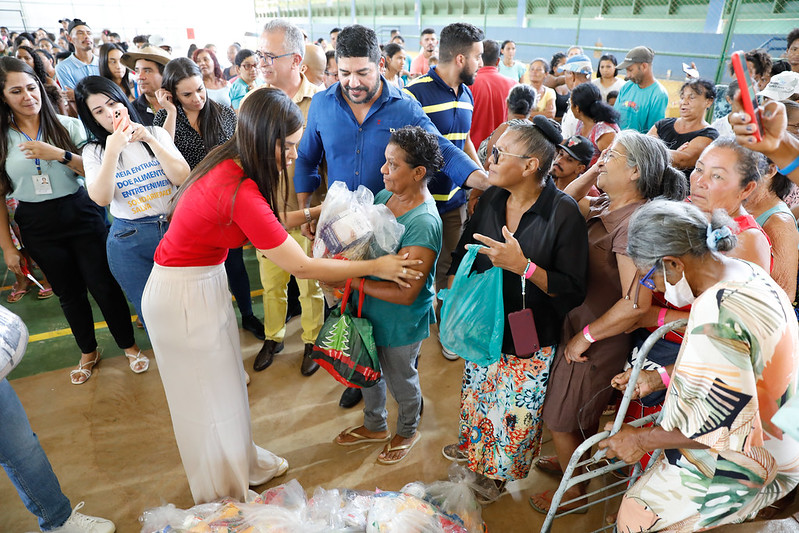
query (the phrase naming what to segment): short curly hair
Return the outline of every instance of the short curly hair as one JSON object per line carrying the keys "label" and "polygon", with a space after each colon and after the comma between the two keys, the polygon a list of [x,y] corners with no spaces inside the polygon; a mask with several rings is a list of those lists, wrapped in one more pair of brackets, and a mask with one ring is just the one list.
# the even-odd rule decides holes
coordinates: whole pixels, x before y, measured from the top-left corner
{"label": "short curly hair", "polygon": [[406,126],[393,132],[390,137],[389,144],[394,144],[406,152],[405,161],[413,168],[420,166],[426,167],[426,178],[431,177],[433,173],[441,169],[444,164],[444,160],[440,150],[437,137],[418,126]]}

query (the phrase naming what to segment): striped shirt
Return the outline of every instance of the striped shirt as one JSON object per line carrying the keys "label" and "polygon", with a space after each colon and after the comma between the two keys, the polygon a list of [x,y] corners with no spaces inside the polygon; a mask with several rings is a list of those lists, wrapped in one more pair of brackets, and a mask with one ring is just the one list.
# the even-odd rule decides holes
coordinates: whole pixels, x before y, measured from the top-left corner
{"label": "striped shirt", "polygon": [[[427,74],[416,79],[402,90],[420,102],[424,111],[442,135],[458,148],[463,151],[471,128],[474,101],[471,90],[462,82],[457,93],[440,78],[434,65]],[[468,199],[468,195],[443,172],[437,172],[427,184],[441,214],[462,206]]]}

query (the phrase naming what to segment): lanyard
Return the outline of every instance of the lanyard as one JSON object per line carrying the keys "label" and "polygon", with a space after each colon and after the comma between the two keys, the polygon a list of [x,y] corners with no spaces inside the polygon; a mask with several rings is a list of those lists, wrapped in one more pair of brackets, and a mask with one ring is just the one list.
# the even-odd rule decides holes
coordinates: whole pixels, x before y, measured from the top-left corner
{"label": "lanyard", "polygon": [[[38,174],[40,175],[42,174],[41,167],[41,161],[37,157],[34,161]],[[34,141],[28,135],[17,126],[14,121],[14,125],[21,134],[29,141]],[[40,141],[42,134],[42,127],[40,122],[39,129],[37,133],[36,141]]]}
{"label": "lanyard", "polygon": [[522,275],[521,278],[521,289],[523,301],[523,309],[526,309],[526,279],[524,275]]}

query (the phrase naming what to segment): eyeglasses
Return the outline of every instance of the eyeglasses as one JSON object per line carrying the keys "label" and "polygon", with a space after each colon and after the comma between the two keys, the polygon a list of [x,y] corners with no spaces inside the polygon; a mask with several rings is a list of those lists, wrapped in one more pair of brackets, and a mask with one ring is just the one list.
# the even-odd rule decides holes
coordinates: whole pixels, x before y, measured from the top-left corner
{"label": "eyeglasses", "polygon": [[243,63],[240,65],[242,69],[249,70],[256,69],[258,65],[256,64],[258,63]]}
{"label": "eyeglasses", "polygon": [[522,155],[514,154],[506,152],[500,150],[495,146],[493,146],[491,154],[492,152],[493,160],[494,164],[498,164],[500,154],[502,155],[511,156],[524,159],[532,157],[528,155]]}
{"label": "eyeglasses", "polygon": [[653,276],[658,266],[656,263],[648,272],[639,282],[643,286],[651,290],[655,290],[655,284],[653,278]]}
{"label": "eyeglasses", "polygon": [[624,157],[624,154],[621,153],[612,149],[608,148],[607,150],[602,153],[599,159],[603,162],[607,162],[611,157],[611,153],[612,154],[619,157]]}
{"label": "eyeglasses", "polygon": [[333,77],[338,78],[338,72],[336,71],[323,70],[325,75]]}
{"label": "eyeglasses", "polygon": [[293,52],[275,56],[270,54],[265,54],[259,51],[260,52],[256,52],[256,55],[259,59],[262,62],[266,65],[272,65],[276,59],[291,56],[295,55]]}

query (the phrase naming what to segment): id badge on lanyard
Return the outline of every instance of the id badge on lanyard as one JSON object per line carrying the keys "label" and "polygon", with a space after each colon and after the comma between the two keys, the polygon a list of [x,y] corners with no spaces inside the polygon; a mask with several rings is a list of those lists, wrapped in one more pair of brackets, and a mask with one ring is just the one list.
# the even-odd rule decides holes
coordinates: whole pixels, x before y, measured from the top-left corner
{"label": "id badge on lanyard", "polygon": [[[50,179],[48,175],[42,173],[41,164],[41,160],[35,157],[34,162],[38,173],[31,177],[34,191],[38,195],[48,195],[53,193]],[[33,141],[21,128],[17,127],[21,134],[29,141]],[[42,136],[41,124],[37,133],[36,141],[40,141]]]}

